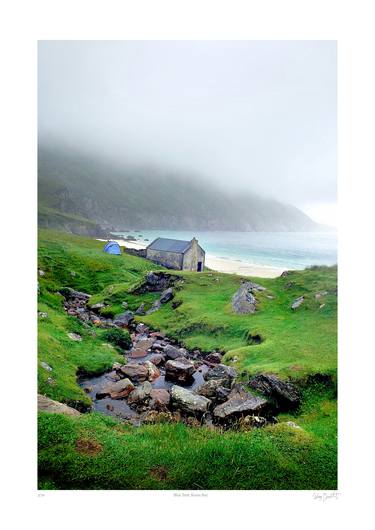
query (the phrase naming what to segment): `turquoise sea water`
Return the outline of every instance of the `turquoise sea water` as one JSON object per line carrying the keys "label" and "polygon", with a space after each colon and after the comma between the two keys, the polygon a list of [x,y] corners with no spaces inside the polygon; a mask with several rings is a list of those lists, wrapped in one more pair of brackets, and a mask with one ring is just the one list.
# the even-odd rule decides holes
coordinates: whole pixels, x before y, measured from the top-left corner
{"label": "turquoise sea water", "polygon": [[147,238],[150,242],[158,237],[164,237],[187,240],[191,240],[195,236],[208,255],[259,265],[292,269],[301,269],[313,265],[332,265],[337,263],[337,234],[329,232],[319,233],[273,232],[240,232],[218,231],[200,232],[192,231],[145,230],[139,231],[132,230],[128,232],[116,233],[124,237],[132,235],[142,242],[148,243]]}

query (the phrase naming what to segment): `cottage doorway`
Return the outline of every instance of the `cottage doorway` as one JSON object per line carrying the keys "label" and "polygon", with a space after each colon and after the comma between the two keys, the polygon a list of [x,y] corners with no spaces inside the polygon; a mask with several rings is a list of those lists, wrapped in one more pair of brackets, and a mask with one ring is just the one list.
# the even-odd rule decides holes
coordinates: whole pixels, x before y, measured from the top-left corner
{"label": "cottage doorway", "polygon": [[202,271],[202,261],[198,261],[197,267],[197,271],[200,272]]}

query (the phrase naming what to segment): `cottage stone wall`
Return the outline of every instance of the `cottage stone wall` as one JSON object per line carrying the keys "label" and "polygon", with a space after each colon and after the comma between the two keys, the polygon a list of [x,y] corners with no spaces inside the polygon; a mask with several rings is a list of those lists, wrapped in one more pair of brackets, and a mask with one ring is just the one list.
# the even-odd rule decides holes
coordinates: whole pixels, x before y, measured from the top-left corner
{"label": "cottage stone wall", "polygon": [[178,270],[182,270],[183,255],[179,253],[160,251],[149,249],[147,249],[147,258],[154,262],[167,268]]}
{"label": "cottage stone wall", "polygon": [[183,260],[183,265],[181,269],[191,271],[198,271],[198,262],[202,262],[202,266],[201,270],[203,271],[204,267],[205,257],[205,253],[198,244],[196,239],[194,238],[191,246],[184,255]]}

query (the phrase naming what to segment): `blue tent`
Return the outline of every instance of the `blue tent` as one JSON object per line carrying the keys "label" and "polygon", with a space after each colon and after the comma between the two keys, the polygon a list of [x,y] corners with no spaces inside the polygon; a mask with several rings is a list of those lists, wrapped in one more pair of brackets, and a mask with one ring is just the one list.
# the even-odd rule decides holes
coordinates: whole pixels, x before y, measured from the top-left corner
{"label": "blue tent", "polygon": [[121,251],[120,247],[118,243],[114,241],[108,241],[104,247],[103,251],[110,254],[121,255]]}

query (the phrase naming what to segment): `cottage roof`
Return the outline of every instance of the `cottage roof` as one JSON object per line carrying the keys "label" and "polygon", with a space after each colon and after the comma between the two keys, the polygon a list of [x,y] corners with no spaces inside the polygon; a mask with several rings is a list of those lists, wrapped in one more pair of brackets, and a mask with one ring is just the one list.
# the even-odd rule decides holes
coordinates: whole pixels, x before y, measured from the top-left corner
{"label": "cottage roof", "polygon": [[164,238],[156,238],[147,248],[151,250],[163,251],[167,252],[184,253],[189,249],[191,245],[191,241],[178,240],[174,239]]}

